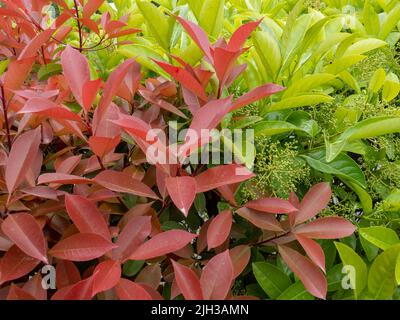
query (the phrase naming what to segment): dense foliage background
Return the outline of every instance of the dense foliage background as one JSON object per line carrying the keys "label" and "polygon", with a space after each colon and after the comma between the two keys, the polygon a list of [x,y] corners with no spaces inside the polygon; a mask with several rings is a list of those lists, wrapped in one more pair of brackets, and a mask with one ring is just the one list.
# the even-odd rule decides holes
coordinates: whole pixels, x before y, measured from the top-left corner
{"label": "dense foliage background", "polygon": [[[370,299],[399,299],[400,278],[400,108],[400,0],[338,1],[211,0],[84,0],[0,0],[0,107],[1,111],[0,186],[0,298],[5,299]],[[178,164],[151,162],[146,157],[151,145],[145,136],[152,128],[170,132],[169,121],[176,121],[178,129],[254,129],[255,142],[246,148],[223,136],[217,154],[228,148],[236,156],[234,163],[204,165],[183,161]],[[177,148],[185,155],[193,154],[199,146],[182,140]],[[165,141],[152,144],[162,155],[167,149]],[[53,272],[46,265],[55,266],[55,286],[51,286]],[[242,130],[243,142],[248,138]]]}

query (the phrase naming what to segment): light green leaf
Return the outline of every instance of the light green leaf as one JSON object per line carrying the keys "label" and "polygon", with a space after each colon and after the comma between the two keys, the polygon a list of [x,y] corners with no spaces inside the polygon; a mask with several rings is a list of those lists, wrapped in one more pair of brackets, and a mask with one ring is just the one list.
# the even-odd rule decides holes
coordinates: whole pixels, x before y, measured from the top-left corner
{"label": "light green leaf", "polygon": [[275,266],[271,264],[264,262],[257,262],[252,264],[254,274],[258,283],[268,295],[270,298],[275,299],[281,295],[291,284],[290,278],[284,273]]}
{"label": "light green leaf", "polygon": [[207,34],[214,38],[218,37],[222,30],[224,18],[224,8],[225,0],[205,0],[202,5],[200,13],[198,19],[199,25],[205,30]]}
{"label": "light green leaf", "polygon": [[376,70],[371,78],[369,85],[369,90],[374,93],[377,93],[382,87],[384,83],[386,75],[385,70],[382,68],[380,68]]}
{"label": "light green leaf", "polygon": [[385,251],[380,254],[374,261],[370,269],[368,279],[368,288],[369,292],[374,299],[379,300],[386,300],[392,298],[392,296],[396,287],[396,267],[398,259],[400,252],[400,245],[396,245],[389,248]]}
{"label": "light green leaf", "polygon": [[174,22],[171,17],[167,17],[165,14],[160,11],[161,6],[157,8],[152,2],[138,0],[136,2],[138,7],[145,18],[146,24],[150,31],[161,47],[168,51],[170,46],[170,41],[172,34]]}
{"label": "light green leaf", "polygon": [[315,297],[310,294],[305,288],[301,281],[297,281],[297,282],[289,286],[281,295],[277,297],[277,300],[315,300]]}
{"label": "light green leaf", "polygon": [[325,72],[330,73],[334,75],[338,74],[344,70],[348,69],[350,67],[366,58],[366,56],[364,55],[355,54],[351,55],[347,55],[337,59],[331,64],[327,65],[324,70]]}
{"label": "light green leaf", "polygon": [[368,39],[364,39],[360,40],[349,46],[346,50],[344,54],[344,56],[353,55],[360,55],[367,52],[378,48],[386,45],[388,44],[384,41],[379,39],[369,38]]}
{"label": "light green leaf", "polygon": [[317,104],[329,102],[334,99],[328,95],[320,93],[322,94],[309,94],[301,95],[284,99],[267,107],[263,111],[264,115],[268,112],[292,108],[308,106],[317,105]]}
{"label": "light green leaf", "polygon": [[343,266],[350,266],[354,268],[355,272],[355,287],[354,291],[356,299],[367,285],[367,277],[368,271],[367,266],[360,256],[352,249],[348,246],[344,244],[339,242],[335,242],[336,247],[339,253],[339,255],[343,263]]}
{"label": "light green leaf", "polygon": [[327,73],[316,73],[311,75],[307,75],[301,79],[292,83],[283,93],[282,98],[283,99],[293,96],[295,96],[300,93],[305,93],[311,90],[319,87],[335,79],[334,75]]}
{"label": "light green leaf", "polygon": [[267,73],[270,75],[271,79],[275,79],[281,65],[281,54],[279,45],[275,38],[268,32],[256,31],[253,35],[253,43],[257,53],[260,58]]}
{"label": "light green leaf", "polygon": [[262,136],[270,136],[283,133],[294,131],[300,129],[298,127],[288,122],[282,121],[260,121],[254,126],[253,126],[255,137]]}
{"label": "light green leaf", "polygon": [[381,28],[379,34],[379,38],[385,40],[395,27],[398,22],[400,19],[400,4],[397,5],[392,9],[382,22]]}
{"label": "light green leaf", "polygon": [[380,226],[373,226],[371,227],[358,229],[361,236],[376,246],[383,250],[387,249],[393,245],[400,242],[399,238],[397,234],[394,230]]}

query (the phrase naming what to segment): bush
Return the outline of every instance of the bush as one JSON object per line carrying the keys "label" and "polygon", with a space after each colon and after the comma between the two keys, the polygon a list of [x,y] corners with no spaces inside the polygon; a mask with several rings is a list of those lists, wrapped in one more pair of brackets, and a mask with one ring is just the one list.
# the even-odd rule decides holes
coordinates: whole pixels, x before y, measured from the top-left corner
{"label": "bush", "polygon": [[98,300],[219,299],[397,299],[400,280],[400,243],[398,235],[400,217],[399,178],[399,73],[400,2],[352,1],[350,14],[335,1],[250,1],[225,0],[181,1],[25,1],[21,6],[7,0],[0,0],[0,106],[2,111],[1,164],[0,297],[6,299]]}

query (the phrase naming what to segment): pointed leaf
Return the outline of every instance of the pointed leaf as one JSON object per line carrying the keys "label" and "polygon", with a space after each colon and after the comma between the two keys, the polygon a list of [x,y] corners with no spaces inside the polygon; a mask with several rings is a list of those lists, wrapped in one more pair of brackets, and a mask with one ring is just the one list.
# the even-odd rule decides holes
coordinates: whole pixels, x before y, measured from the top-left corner
{"label": "pointed leaf", "polygon": [[240,165],[234,164],[228,165],[223,165],[211,168],[202,173],[195,177],[197,186],[197,193],[204,192],[226,185],[237,183],[244,181],[249,179],[255,175],[251,172],[245,167]]}
{"label": "pointed leaf", "polygon": [[279,252],[284,260],[292,271],[298,276],[304,285],[307,290],[313,295],[319,298],[324,299],[326,298],[327,288],[327,282],[323,274],[319,268],[315,264],[295,250],[288,247],[280,245],[278,246]]}
{"label": "pointed leaf", "polygon": [[131,255],[130,260],[145,260],[150,259],[164,255],[181,249],[193,240],[197,235],[181,230],[170,230],[158,234],[153,237],[149,240],[143,244]]}
{"label": "pointed leaf", "polygon": [[108,189],[117,192],[121,192],[141,196],[158,199],[157,195],[145,184],[133,178],[129,175],[125,173],[111,170],[106,170],[99,173],[93,180],[95,182]]}
{"label": "pointed leaf", "polygon": [[71,236],[57,243],[48,253],[57,258],[62,259],[73,261],[88,261],[102,256],[109,251],[116,247],[113,243],[96,234],[84,233],[79,233]]}
{"label": "pointed leaf", "polygon": [[187,217],[189,210],[192,205],[196,195],[196,180],[192,177],[186,176],[181,177],[168,177],[165,181],[166,187],[171,198],[176,207]]}
{"label": "pointed leaf", "polygon": [[204,299],[207,300],[224,300],[229,292],[233,279],[233,267],[231,259],[228,250],[227,250],[213,257],[207,264],[204,268],[201,275],[200,281]]}
{"label": "pointed leaf", "polygon": [[21,184],[25,177],[27,172],[31,166],[30,165],[32,158],[34,158],[38,151],[41,141],[40,126],[38,128],[24,133],[15,140],[13,144],[7,161],[7,165],[5,171],[5,178],[7,189],[10,194]]}
{"label": "pointed leaf", "polygon": [[259,211],[264,212],[276,214],[280,214],[296,212],[297,208],[292,205],[289,201],[283,199],[277,198],[262,198],[264,199],[255,200],[245,203],[245,207]]}
{"label": "pointed leaf", "polygon": [[121,267],[119,261],[110,260],[106,260],[97,265],[93,273],[94,282],[93,285],[93,296],[100,292],[108,290],[114,287],[118,284],[121,277]]}
{"label": "pointed leaf", "polygon": [[317,242],[313,240],[300,235],[296,235],[297,240],[303,248],[307,255],[322,271],[326,272],[325,267],[325,256],[324,252],[322,248]]}
{"label": "pointed leaf", "polygon": [[23,252],[32,257],[42,261],[46,264],[49,263],[46,256],[47,244],[40,226],[32,215],[25,213],[16,213],[8,216],[1,225],[2,230],[6,236],[14,242]]}
{"label": "pointed leaf", "polygon": [[75,225],[81,233],[90,233],[97,234],[108,240],[110,237],[110,233],[108,229],[108,225],[100,212],[97,208],[95,204],[83,197],[78,195],[74,195],[66,194],[65,199],[65,205],[69,216],[72,220]]}
{"label": "pointed leaf", "polygon": [[354,225],[350,222],[340,217],[327,217],[323,218],[320,218],[309,223],[297,226],[293,232],[298,235],[310,238],[321,239],[332,239],[343,238],[349,236],[354,233],[356,229]]}
{"label": "pointed leaf", "polygon": [[228,237],[230,233],[232,224],[232,213],[230,210],[226,210],[219,213],[211,222],[207,230],[207,241],[209,249],[215,248],[223,244]]}
{"label": "pointed leaf", "polygon": [[171,261],[174,269],[174,273],[177,284],[179,288],[186,300],[203,300],[203,296],[199,279],[193,270],[176,262],[172,260]]}
{"label": "pointed leaf", "polygon": [[301,202],[300,208],[298,212],[295,217],[296,224],[309,220],[321,211],[326,207],[331,198],[332,193],[330,185],[327,183],[320,183],[315,185],[308,191],[304,197]]}

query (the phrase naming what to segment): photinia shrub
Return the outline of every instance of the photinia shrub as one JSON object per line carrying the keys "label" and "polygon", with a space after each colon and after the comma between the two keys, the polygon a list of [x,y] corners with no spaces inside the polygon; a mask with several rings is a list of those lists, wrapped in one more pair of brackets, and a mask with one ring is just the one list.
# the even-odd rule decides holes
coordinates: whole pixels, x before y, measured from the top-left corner
{"label": "photinia shrub", "polygon": [[[340,217],[315,218],[331,199],[331,186],[325,182],[316,184],[300,199],[292,192],[288,200],[265,196],[245,203],[236,198],[240,184],[254,176],[249,166],[235,158],[228,163],[195,163],[191,157],[213,141],[212,129],[219,129],[228,114],[285,89],[280,85],[267,83],[239,96],[229,95],[229,88],[247,67],[237,59],[247,51],[246,40],[262,21],[250,22],[239,27],[228,41],[222,38],[211,44],[207,35],[199,26],[179,16],[173,16],[204,54],[202,62],[193,67],[172,53],[168,62],[153,58],[154,62],[172,78],[168,79],[143,72],[141,65],[134,59],[123,60],[106,76],[99,76],[89,58],[92,51],[129,43],[140,36],[140,30],[128,27],[126,15],[114,20],[107,11],[98,19],[91,18],[104,1],[38,1],[2,0],[0,10],[0,57],[6,65],[0,79],[2,120],[1,161],[0,297],[11,300],[42,299],[62,300],[71,299],[89,300],[93,299],[152,300],[181,298],[198,300],[256,298],[233,290],[236,279],[252,268],[259,285],[268,293],[268,267],[252,259],[252,252],[260,248],[273,257],[279,255],[312,296],[326,299],[327,287],[324,251],[315,239],[335,239],[350,236],[355,230],[354,225]],[[181,141],[171,144],[170,121],[187,130]],[[49,6],[60,11],[56,19],[51,22]],[[44,267],[56,278],[43,277]],[[50,290],[44,289],[42,280],[49,281]]]}

